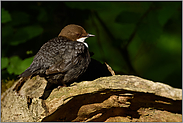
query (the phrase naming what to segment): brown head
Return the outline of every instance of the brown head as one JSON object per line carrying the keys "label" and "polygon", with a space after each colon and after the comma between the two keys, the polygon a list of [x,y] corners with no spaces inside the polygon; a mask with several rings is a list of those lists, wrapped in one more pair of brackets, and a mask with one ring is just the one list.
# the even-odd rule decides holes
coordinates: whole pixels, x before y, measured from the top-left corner
{"label": "brown head", "polygon": [[84,30],[85,29],[81,27],[81,26],[73,24],[69,24],[71,25],[68,25],[63,28],[58,36],[63,36],[73,41],[77,41],[84,42],[84,41],[86,38],[96,36],[94,35],[89,34]]}

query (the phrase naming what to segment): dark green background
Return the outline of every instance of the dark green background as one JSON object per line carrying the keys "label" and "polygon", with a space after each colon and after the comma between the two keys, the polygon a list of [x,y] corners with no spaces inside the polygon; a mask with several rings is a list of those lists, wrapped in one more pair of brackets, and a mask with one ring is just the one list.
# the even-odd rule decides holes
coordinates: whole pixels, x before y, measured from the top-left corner
{"label": "dark green background", "polygon": [[143,78],[168,84],[174,87],[181,88],[181,74],[182,64],[181,57],[182,45],[181,38],[181,21],[182,9],[181,2],[1,2],[2,6],[1,11],[1,20],[2,40],[1,44],[2,48],[1,60],[2,82],[6,84],[12,79],[16,80],[18,75],[26,69],[31,63],[35,54],[36,54],[41,46],[50,39],[57,37],[63,27],[69,24],[78,24],[85,28],[87,32],[96,35],[96,36],[86,40],[89,45],[89,50],[94,53],[93,58],[102,62],[106,62],[114,69],[117,74],[125,74],[136,75]]}

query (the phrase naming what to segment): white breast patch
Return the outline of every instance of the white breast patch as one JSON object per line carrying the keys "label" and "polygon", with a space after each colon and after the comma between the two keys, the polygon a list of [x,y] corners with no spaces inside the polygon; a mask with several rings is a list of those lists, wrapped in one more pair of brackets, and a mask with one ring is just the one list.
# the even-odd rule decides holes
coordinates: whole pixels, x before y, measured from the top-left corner
{"label": "white breast patch", "polygon": [[88,46],[89,45],[85,42],[84,42],[86,38],[89,38],[87,37],[83,37],[76,40],[79,42],[80,42],[84,43],[87,48]]}

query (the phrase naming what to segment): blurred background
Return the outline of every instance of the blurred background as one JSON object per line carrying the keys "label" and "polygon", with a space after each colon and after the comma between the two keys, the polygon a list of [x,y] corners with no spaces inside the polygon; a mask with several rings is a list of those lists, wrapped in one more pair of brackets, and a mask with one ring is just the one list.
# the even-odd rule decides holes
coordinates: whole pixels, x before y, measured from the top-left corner
{"label": "blurred background", "polygon": [[1,53],[1,78],[2,92],[13,84],[17,80],[17,76],[23,72],[31,63],[35,54],[36,54],[42,45],[50,39],[57,37],[63,27],[69,24],[77,24],[82,26],[89,33],[96,35],[95,37],[89,38],[85,41],[88,43],[90,52],[94,53],[93,58],[103,63],[105,62],[109,64],[117,74],[134,75],[157,82],[165,83],[177,88],[181,88],[182,86],[182,40],[181,34],[182,26],[182,2],[35,2],[37,1],[29,2],[14,2],[2,1],[1,4]]}

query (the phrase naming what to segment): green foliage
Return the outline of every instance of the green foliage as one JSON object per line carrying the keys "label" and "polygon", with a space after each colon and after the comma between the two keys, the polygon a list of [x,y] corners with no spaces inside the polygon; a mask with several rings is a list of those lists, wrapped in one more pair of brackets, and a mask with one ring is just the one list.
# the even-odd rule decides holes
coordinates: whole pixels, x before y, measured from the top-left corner
{"label": "green foliage", "polygon": [[155,12],[150,12],[152,13],[149,13],[147,17],[143,19],[143,21],[139,26],[137,33],[142,40],[146,42],[148,41],[152,42],[156,42],[158,38],[159,38],[162,33],[163,28],[160,25]]}
{"label": "green foliage", "polygon": [[132,12],[126,11],[122,11],[116,18],[116,22],[123,24],[129,24],[134,23],[138,23],[141,16],[139,13]]}
{"label": "green foliage", "polygon": [[19,74],[23,72],[24,70],[25,72],[25,68],[28,68],[32,62],[34,57],[29,57],[31,58],[28,58],[22,61],[20,66],[19,66],[21,70]]}
{"label": "green foliage", "polygon": [[13,73],[16,74],[20,74],[21,72],[20,64],[21,66],[20,62],[21,64],[21,60],[18,56],[14,56],[9,59],[10,63],[11,64],[7,67],[7,71],[11,74]]}
{"label": "green foliage", "polygon": [[2,15],[1,19],[1,23],[6,23],[12,20],[10,15],[8,11],[4,10],[4,8],[2,8],[1,11],[1,15]]}
{"label": "green foliage", "polygon": [[[14,55],[8,55],[9,53],[14,54],[13,50],[15,51],[19,49],[15,48],[17,49],[13,49],[13,47],[18,46],[36,37],[37,37],[43,33],[43,29],[40,25],[36,23],[33,23],[32,24],[30,15],[26,12],[17,10],[10,12],[12,11],[8,11],[3,8],[2,9],[2,20],[1,22],[3,23],[2,28],[2,51],[1,66],[2,73],[3,75],[7,74],[7,73],[11,75],[18,75],[22,73],[31,63],[33,61],[33,57],[30,57],[26,58],[23,60],[18,56],[16,56],[20,54]],[[27,54],[32,54],[33,52],[34,51],[30,52],[27,52]],[[6,76],[3,76],[3,77],[4,78]],[[19,48],[22,49],[22,48],[23,47]]]}
{"label": "green foliage", "polygon": [[5,57],[1,58],[1,63],[2,61],[1,66],[2,66],[1,69],[5,69],[6,68],[9,74],[13,74],[18,75],[22,73],[24,70],[25,72],[25,68],[28,68],[32,62],[33,61],[33,57],[28,58],[24,60],[22,60],[17,56],[13,56],[9,58],[9,59]]}
{"label": "green foliage", "polygon": [[11,25],[13,26],[17,26],[30,23],[30,15],[22,11],[14,11],[10,14],[12,15],[12,20],[13,20]]}
{"label": "green foliage", "polygon": [[43,28],[39,26],[35,25],[31,26],[28,26],[23,28],[22,30],[28,33],[28,39],[30,39],[39,35],[43,32]]}
{"label": "green foliage", "polygon": [[8,25],[3,26],[2,29],[2,39],[5,39],[1,41],[3,42],[1,43],[5,43],[6,39],[7,39],[11,36],[9,35],[13,35],[13,30],[12,26],[11,26],[7,24]]}
{"label": "green foliage", "polygon": [[31,51],[27,51],[26,54],[33,54],[32,49]]}
{"label": "green foliage", "polygon": [[158,19],[161,26],[162,24],[162,26],[166,24],[166,23],[173,15],[173,14],[177,13],[177,8],[181,6],[180,5],[178,2],[165,2],[163,3],[162,3],[161,7],[162,7],[157,14],[158,14]]}
{"label": "green foliage", "polygon": [[89,33],[97,35],[94,37],[86,40],[89,45],[89,50],[95,53],[94,54],[93,58],[102,62],[107,62],[118,74],[131,74],[156,81],[167,83],[175,87],[181,87],[181,52],[182,48],[181,25],[182,22],[181,17],[181,2],[29,2],[29,5],[25,2],[2,2],[2,60],[1,67],[4,78],[6,74],[13,75],[17,75],[24,71],[30,65],[34,55],[35,55],[41,46],[50,39],[56,37],[62,28],[66,25],[72,23],[82,25]]}
{"label": "green foliage", "polygon": [[7,57],[2,57],[1,60],[1,69],[3,69],[7,67],[8,66],[8,62],[9,62]]}
{"label": "green foliage", "polygon": [[[12,33],[13,29],[11,26],[6,26],[2,29],[4,33],[3,35],[2,33],[2,38],[6,38],[7,40],[3,40],[4,42],[2,43],[7,43],[11,45],[18,45],[22,43],[24,43],[28,40],[40,35],[43,31],[43,28],[39,26],[35,25],[31,25],[33,26],[28,26],[17,29],[14,33],[13,35]],[[12,37],[8,37],[11,35],[12,34]],[[7,42],[8,39],[9,42]]]}
{"label": "green foliage", "polygon": [[47,13],[45,9],[41,8],[39,14],[37,18],[38,21],[42,22],[46,22],[48,19]]}

